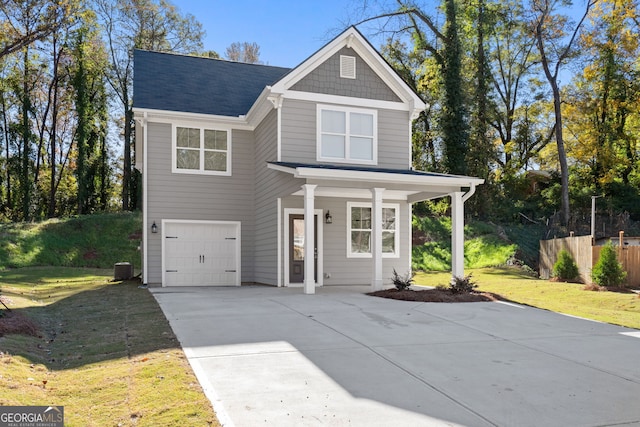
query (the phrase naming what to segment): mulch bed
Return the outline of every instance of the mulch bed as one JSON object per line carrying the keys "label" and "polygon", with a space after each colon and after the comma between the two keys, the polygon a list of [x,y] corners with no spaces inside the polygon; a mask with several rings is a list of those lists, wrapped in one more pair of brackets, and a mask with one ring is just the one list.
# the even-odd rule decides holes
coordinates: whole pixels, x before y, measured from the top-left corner
{"label": "mulch bed", "polygon": [[454,294],[448,290],[439,289],[417,290],[404,290],[400,291],[394,288],[371,292],[366,294],[368,295],[392,299],[408,301],[425,302],[443,302],[447,303],[466,302],[480,302],[499,301],[500,299],[497,295],[485,292],[475,292]]}
{"label": "mulch bed", "polygon": [[39,336],[37,324],[29,318],[22,314],[14,311],[10,311],[0,310],[0,337],[10,334],[19,334],[33,336]]}

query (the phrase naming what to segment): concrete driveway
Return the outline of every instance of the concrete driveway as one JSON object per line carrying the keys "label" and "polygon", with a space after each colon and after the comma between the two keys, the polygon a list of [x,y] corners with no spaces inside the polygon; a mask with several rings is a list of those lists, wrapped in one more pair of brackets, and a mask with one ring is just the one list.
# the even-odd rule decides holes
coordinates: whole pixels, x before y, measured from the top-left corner
{"label": "concrete driveway", "polygon": [[429,426],[452,425],[479,426],[587,426],[640,425],[640,332],[527,307],[497,303],[440,304],[396,301],[367,296],[365,287],[321,287],[315,295],[303,295],[301,289],[250,286],[237,288],[152,289],[224,426]]}

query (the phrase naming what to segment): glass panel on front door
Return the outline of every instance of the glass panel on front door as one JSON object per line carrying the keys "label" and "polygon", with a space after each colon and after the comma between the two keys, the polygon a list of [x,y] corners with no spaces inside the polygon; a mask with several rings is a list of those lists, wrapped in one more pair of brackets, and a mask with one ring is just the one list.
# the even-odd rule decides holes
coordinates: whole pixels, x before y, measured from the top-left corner
{"label": "glass panel on front door", "polygon": [[[289,283],[304,283],[304,254],[305,234],[304,215],[290,215],[289,226]],[[317,216],[316,214],[314,228],[315,237],[314,254],[315,270],[314,279],[317,279]]]}
{"label": "glass panel on front door", "polygon": [[293,218],[293,261],[304,261],[304,219],[298,218]]}

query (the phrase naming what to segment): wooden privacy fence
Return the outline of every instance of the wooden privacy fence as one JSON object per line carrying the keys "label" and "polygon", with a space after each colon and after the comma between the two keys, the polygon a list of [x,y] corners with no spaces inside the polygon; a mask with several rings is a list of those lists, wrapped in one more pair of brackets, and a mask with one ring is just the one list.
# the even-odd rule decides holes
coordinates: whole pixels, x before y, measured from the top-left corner
{"label": "wooden privacy fence", "polygon": [[591,283],[592,255],[592,241],[591,236],[580,236],[574,237],[559,238],[550,240],[540,240],[540,277],[544,279],[549,279],[552,275],[553,267],[558,258],[559,252],[564,249],[570,253],[578,266],[580,279],[584,283]]}
{"label": "wooden privacy fence", "polygon": [[[567,250],[571,255],[578,266],[580,281],[587,284],[592,282],[591,277],[592,267],[596,264],[599,259],[602,246],[593,246],[591,236],[573,236],[564,238],[540,241],[540,277],[544,279],[550,278],[552,274],[553,266],[557,260],[559,252],[563,249]],[[640,286],[640,245],[625,245],[624,242],[622,246],[618,245],[616,248],[618,259],[627,273],[626,285],[631,287]],[[612,240],[618,242],[617,238]]]}
{"label": "wooden privacy fence", "polygon": [[[640,286],[640,246],[623,246],[621,250],[617,247],[617,251],[618,259],[627,273],[626,284],[631,287]],[[602,246],[595,246],[592,248],[593,254],[593,261],[594,265],[599,259]]]}

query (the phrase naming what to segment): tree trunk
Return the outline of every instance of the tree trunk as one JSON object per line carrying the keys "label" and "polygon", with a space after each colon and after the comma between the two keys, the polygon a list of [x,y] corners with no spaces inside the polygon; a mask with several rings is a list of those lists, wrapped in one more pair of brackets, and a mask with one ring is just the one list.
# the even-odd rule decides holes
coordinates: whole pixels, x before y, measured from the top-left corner
{"label": "tree trunk", "polygon": [[130,200],[131,178],[132,177],[131,170],[132,166],[131,161],[131,145],[132,125],[133,113],[131,107],[127,104],[125,107],[124,138],[123,176],[122,189],[122,207],[124,211],[130,210]]}
{"label": "tree trunk", "polygon": [[48,217],[51,218],[55,217],[56,203],[56,161],[57,131],[58,109],[58,90],[59,86],[58,71],[59,57],[58,55],[54,63],[54,77],[53,100],[50,135],[50,163],[51,173],[49,187]]}
{"label": "tree trunk", "polygon": [[467,174],[466,154],[468,143],[468,132],[466,120],[466,110],[464,106],[464,95],[462,90],[461,57],[461,46],[459,38],[456,14],[456,5],[454,0],[446,0],[445,10],[447,23],[445,31],[444,68],[444,77],[445,99],[441,123],[443,131],[443,140],[445,147],[445,164],[448,173],[463,175]]}
{"label": "tree trunk", "polygon": [[21,174],[20,172],[21,180],[20,184],[21,190],[23,220],[27,222],[30,218],[30,210],[31,188],[29,170],[30,144],[30,127],[29,114],[31,109],[30,105],[28,77],[29,72],[28,55],[28,47],[24,52],[23,63],[24,67],[23,74],[22,114],[22,141],[23,147],[22,151]]}
{"label": "tree trunk", "polygon": [[564,144],[563,135],[560,91],[559,90],[556,79],[550,81],[552,88],[554,102],[555,124],[555,134],[558,153],[558,157],[560,165],[561,179],[561,209],[563,225],[568,225],[570,216],[569,195],[569,173],[566,152]]}
{"label": "tree trunk", "polygon": [[6,101],[4,95],[4,93],[0,93],[1,101],[3,124],[3,130],[5,146],[5,164],[6,196],[5,212],[9,214],[13,207],[12,205],[11,192],[11,177],[9,165],[9,158],[10,154],[9,143],[9,134],[6,105]]}

